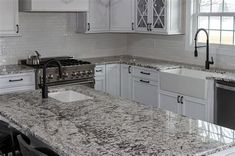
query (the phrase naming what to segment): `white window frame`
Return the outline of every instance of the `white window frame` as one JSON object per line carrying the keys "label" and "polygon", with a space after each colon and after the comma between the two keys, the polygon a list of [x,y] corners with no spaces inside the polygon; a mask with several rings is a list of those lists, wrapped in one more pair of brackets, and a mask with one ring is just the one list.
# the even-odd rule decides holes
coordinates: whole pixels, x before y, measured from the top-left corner
{"label": "white window frame", "polygon": [[[194,48],[194,36],[197,30],[198,25],[197,20],[197,16],[198,6],[199,8],[198,0],[185,0],[186,2],[186,40],[185,49],[188,51],[192,51]],[[210,52],[216,54],[226,55],[235,56],[235,45],[230,45],[216,44],[212,43],[211,45],[210,43]],[[222,13],[225,15],[231,15],[235,16],[235,13]],[[202,14],[206,15],[207,14],[208,16],[208,13],[200,13],[202,16]],[[218,13],[217,15],[221,16],[219,15],[222,15]],[[200,49],[199,53],[201,51]],[[215,13],[214,16],[216,15]]]}

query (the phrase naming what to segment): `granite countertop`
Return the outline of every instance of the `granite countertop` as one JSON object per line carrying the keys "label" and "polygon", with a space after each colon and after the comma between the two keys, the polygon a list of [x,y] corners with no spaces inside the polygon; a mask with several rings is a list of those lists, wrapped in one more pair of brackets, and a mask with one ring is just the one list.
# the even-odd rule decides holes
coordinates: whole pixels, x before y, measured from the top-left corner
{"label": "granite countertop", "polygon": [[34,69],[26,66],[20,65],[14,64],[16,65],[1,65],[0,68],[0,76],[3,75],[19,74],[21,73],[34,72]]}
{"label": "granite countertop", "polygon": [[198,70],[209,72],[213,73],[210,75],[212,76],[208,76],[207,79],[220,80],[227,81],[231,82],[229,81],[235,82],[235,70],[229,70],[216,68],[212,68],[209,70],[205,70],[205,67],[203,66],[182,63],[169,61],[160,60],[147,58],[139,57],[128,55],[122,55],[120,56],[101,57],[85,59],[97,65],[119,63],[137,66],[153,69],[160,71],[169,70],[167,69],[184,68]]}
{"label": "granite countertop", "polygon": [[179,156],[186,155],[206,155],[217,152],[235,145],[234,138],[234,131],[229,129],[223,128],[210,123],[191,119],[166,111],[156,108],[149,108],[143,105],[127,100],[118,97],[114,97],[104,93],[90,89],[84,86],[65,86],[62,88],[50,88],[50,91],[73,90],[94,98],[91,100],[86,100],[78,102],[67,103],[63,103],[51,98],[45,99],[41,98],[40,90],[29,92],[0,95],[0,116],[5,118],[18,127],[23,133],[33,135],[51,147],[62,156],[69,156],[90,155],[94,156],[127,155],[147,155],[156,156],[175,155]]}

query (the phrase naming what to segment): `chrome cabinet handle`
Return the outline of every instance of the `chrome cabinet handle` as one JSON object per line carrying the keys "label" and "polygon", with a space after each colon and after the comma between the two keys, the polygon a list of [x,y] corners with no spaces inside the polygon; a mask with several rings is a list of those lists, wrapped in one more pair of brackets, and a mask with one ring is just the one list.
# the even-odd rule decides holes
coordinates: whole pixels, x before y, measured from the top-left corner
{"label": "chrome cabinet handle", "polygon": [[23,81],[23,78],[19,79],[11,80],[8,81],[10,82],[16,82]]}
{"label": "chrome cabinet handle", "polygon": [[139,81],[145,83],[149,84],[151,82],[149,81],[141,80]]}
{"label": "chrome cabinet handle", "polygon": [[146,75],[151,75],[151,73],[147,73],[142,71],[139,73]]}

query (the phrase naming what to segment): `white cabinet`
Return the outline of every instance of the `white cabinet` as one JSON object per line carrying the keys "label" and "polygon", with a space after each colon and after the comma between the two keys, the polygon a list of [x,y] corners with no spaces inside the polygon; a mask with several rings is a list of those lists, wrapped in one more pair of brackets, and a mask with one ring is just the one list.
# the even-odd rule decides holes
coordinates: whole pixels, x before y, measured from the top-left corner
{"label": "white cabinet", "polygon": [[110,3],[110,31],[113,32],[133,32],[134,30],[134,4],[135,0],[111,0]]}
{"label": "white cabinet", "polygon": [[131,99],[132,97],[131,91],[132,85],[132,66],[123,64],[121,66],[121,97],[128,99]]}
{"label": "white cabinet", "polygon": [[96,66],[95,71],[95,89],[101,91],[105,92],[106,90],[106,84],[105,73],[106,75],[105,69],[105,65],[98,65],[100,66]]}
{"label": "white cabinet", "polygon": [[30,72],[30,73],[19,74],[7,75],[0,76],[0,94],[8,93],[13,92],[23,91],[30,90],[34,90],[35,88],[35,74],[34,72]]}
{"label": "white cabinet", "polygon": [[207,101],[200,99],[195,98],[182,95],[179,95],[179,94],[161,90],[160,93],[160,102],[159,107],[162,109],[168,110],[173,112],[179,114],[192,118],[201,120],[208,121],[207,116],[206,118],[207,112]]}
{"label": "white cabinet", "polygon": [[34,12],[32,11],[39,12],[54,12],[77,12],[82,11],[80,12],[88,11],[89,2],[86,0],[19,0],[20,4],[20,11],[27,11]]}
{"label": "white cabinet", "polygon": [[19,32],[18,15],[18,0],[0,0],[0,36],[13,36],[18,34]]}
{"label": "white cabinet", "polygon": [[181,113],[180,100],[181,96],[177,94],[168,92],[160,91],[160,101],[159,106],[161,109],[168,110],[175,113]]}
{"label": "white cabinet", "polygon": [[77,13],[77,32],[82,33],[96,33],[109,32],[109,10],[109,4],[110,4],[109,0],[89,0],[89,11],[86,13]]}
{"label": "white cabinet", "polygon": [[120,82],[120,64],[107,64],[106,67],[106,92],[114,96],[120,96],[120,85],[121,87]]}
{"label": "white cabinet", "polygon": [[196,119],[202,120],[204,121],[208,121],[207,116],[207,102],[204,101],[204,100],[192,98],[193,97],[183,97],[184,99],[183,98],[183,103],[182,107],[183,106],[182,110],[183,112],[182,114],[189,117]]}
{"label": "white cabinet", "polygon": [[182,14],[182,4],[181,0],[136,0],[136,5],[135,9],[136,15],[136,30],[139,32],[144,32],[160,34],[182,34],[182,18],[181,20]]}
{"label": "white cabinet", "polygon": [[159,96],[158,89],[158,83],[153,81],[147,80],[146,80],[139,78],[133,77],[132,84],[132,99],[137,102],[139,102],[148,106],[157,107],[158,107],[158,94]]}
{"label": "white cabinet", "polygon": [[148,106],[158,107],[159,99],[159,83],[158,81],[159,75],[157,71],[145,68],[137,67],[133,67],[132,74],[132,91],[131,89],[132,95],[132,100],[139,102]]}

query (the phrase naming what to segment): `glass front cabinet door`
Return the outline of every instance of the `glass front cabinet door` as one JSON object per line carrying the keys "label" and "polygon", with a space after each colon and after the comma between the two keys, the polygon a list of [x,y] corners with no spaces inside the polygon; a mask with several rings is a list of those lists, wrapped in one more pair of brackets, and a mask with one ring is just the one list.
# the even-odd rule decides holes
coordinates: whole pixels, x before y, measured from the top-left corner
{"label": "glass front cabinet door", "polygon": [[136,0],[136,31],[141,32],[153,33],[158,34],[182,34],[182,13],[182,0]]}

